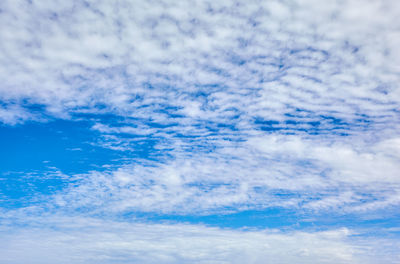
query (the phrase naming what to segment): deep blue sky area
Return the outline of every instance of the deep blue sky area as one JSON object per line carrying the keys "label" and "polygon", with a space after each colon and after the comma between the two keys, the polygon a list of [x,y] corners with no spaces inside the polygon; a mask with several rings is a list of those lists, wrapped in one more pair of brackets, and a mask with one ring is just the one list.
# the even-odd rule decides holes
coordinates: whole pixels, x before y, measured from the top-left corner
{"label": "deep blue sky area", "polygon": [[[0,158],[2,162],[0,169],[1,179],[3,183],[0,187],[0,193],[6,197],[3,201],[3,206],[15,206],[25,204],[37,194],[50,194],[65,188],[70,182],[76,181],[72,175],[88,173],[93,170],[101,171],[105,169],[103,166],[123,165],[128,160],[136,160],[149,158],[153,141],[131,143],[129,151],[114,150],[102,145],[99,132],[91,129],[95,122],[90,119],[86,121],[56,120],[50,120],[46,122],[30,122],[13,126],[1,125],[0,130],[1,137],[0,148],[7,151],[0,152]],[[25,202],[21,204],[17,203],[20,198]],[[13,203],[9,203],[8,199],[12,199]],[[111,118],[106,116],[105,120]]]}

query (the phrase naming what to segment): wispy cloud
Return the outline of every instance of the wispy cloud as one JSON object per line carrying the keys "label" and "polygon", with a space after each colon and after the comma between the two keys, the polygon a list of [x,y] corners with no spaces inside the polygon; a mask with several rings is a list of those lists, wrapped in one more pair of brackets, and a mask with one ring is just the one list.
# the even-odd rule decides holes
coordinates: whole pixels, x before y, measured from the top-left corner
{"label": "wispy cloud", "polygon": [[395,263],[399,256],[394,250],[398,243],[389,239],[383,239],[367,242],[367,238],[357,238],[349,229],[342,229],[314,232],[301,231],[255,230],[232,230],[185,224],[155,224],[116,222],[89,218],[52,216],[48,218],[29,218],[28,226],[16,228],[12,231],[1,229],[0,248],[1,255],[0,260],[11,264],[26,263],[27,258],[32,263],[92,263],[155,263],[264,263],[268,261],[279,263],[377,263],[378,259],[371,258],[371,251],[382,249],[384,245],[386,253],[380,252],[381,259],[388,263]]}
{"label": "wispy cloud", "polygon": [[[254,137],[244,143],[233,143],[219,140],[213,151],[197,149],[194,153],[187,150],[187,145],[170,146],[172,150],[168,152],[172,157],[163,162],[135,161],[131,164],[115,169],[81,175],[81,182],[78,187],[74,187],[57,197],[70,206],[87,207],[100,206],[101,210],[128,210],[187,214],[188,213],[207,213],[228,208],[236,210],[257,209],[279,206],[299,209],[328,210],[334,213],[380,209],[392,205],[398,205],[400,183],[398,177],[399,166],[397,154],[392,150],[388,152],[378,151],[385,142],[365,146],[340,143],[332,143],[303,139],[297,136],[264,136],[262,138]],[[98,200],[98,196],[111,198]]]}

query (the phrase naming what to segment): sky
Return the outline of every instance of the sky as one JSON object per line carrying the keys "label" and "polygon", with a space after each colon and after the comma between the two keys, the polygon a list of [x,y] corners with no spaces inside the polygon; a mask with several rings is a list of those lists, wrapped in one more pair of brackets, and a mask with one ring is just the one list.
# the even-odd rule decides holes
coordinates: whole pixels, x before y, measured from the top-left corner
{"label": "sky", "polygon": [[0,206],[0,264],[69,263],[251,263],[298,264],[321,263],[400,264],[400,13],[400,2],[396,0],[264,0],[187,0],[183,1],[165,0],[1,0],[0,5]]}

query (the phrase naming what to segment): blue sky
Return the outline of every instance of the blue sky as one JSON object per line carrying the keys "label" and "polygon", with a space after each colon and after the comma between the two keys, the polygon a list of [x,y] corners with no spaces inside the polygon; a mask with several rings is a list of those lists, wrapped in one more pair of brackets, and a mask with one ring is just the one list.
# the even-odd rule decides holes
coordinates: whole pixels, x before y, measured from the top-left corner
{"label": "blue sky", "polygon": [[0,128],[0,263],[368,263],[399,263],[400,233],[400,49],[400,4],[393,0],[372,1],[364,0],[324,1],[309,0],[229,1],[152,1],[90,1],[5,0],[0,3]]}

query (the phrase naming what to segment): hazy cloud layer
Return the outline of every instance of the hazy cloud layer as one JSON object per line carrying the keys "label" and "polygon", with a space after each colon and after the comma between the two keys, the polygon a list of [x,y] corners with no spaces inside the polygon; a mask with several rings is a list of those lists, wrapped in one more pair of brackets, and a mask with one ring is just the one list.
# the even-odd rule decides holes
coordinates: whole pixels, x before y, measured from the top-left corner
{"label": "hazy cloud layer", "polygon": [[262,263],[270,262],[279,263],[377,263],[397,263],[399,256],[395,250],[398,245],[398,241],[387,239],[381,239],[370,241],[364,238],[356,238],[348,228],[316,232],[298,231],[283,232],[276,230],[232,230],[207,227],[199,225],[177,224],[173,225],[169,224],[124,223],[76,217],[47,216],[47,219],[27,217],[18,224],[26,223],[23,227],[17,227],[12,230],[0,229],[0,262],[9,264],[32,263],[145,263]]}

